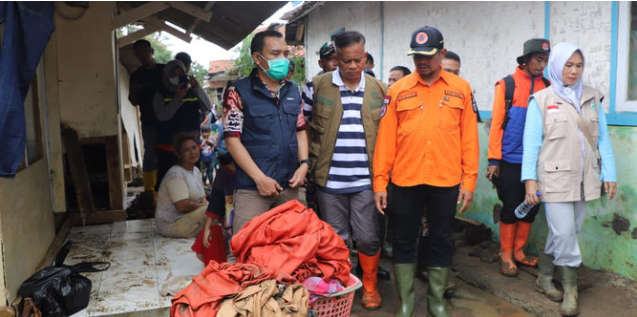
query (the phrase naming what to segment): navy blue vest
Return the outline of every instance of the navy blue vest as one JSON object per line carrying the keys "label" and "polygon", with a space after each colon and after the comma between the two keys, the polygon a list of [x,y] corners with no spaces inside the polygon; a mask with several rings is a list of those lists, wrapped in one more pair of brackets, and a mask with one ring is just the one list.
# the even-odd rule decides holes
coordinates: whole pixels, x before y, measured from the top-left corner
{"label": "navy blue vest", "polygon": [[[256,70],[251,75],[236,82],[235,86],[242,100],[243,113],[244,117],[241,141],[256,164],[265,175],[274,179],[285,189],[289,182],[298,166],[298,147],[296,133],[297,118],[301,110],[301,97],[297,85],[288,81],[280,91],[278,104],[266,87],[256,75]],[[237,165],[236,172],[236,189],[244,189],[257,190],[256,184],[247,173]]]}

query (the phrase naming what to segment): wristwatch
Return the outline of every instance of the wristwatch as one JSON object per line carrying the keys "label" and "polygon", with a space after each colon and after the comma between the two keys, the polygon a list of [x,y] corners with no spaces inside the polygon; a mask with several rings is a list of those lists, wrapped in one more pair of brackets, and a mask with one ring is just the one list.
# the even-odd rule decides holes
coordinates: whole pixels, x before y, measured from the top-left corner
{"label": "wristwatch", "polygon": [[305,164],[304,163],[308,165],[308,168],[312,167],[311,166],[311,161],[308,159],[303,159],[305,160],[300,160],[299,163],[299,167],[301,164]]}

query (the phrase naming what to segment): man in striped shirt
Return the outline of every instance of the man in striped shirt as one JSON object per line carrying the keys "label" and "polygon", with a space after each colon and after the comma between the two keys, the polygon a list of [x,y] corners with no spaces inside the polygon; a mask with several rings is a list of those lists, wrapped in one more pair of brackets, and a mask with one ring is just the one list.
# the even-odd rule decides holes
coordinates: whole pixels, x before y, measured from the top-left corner
{"label": "man in striped shirt", "polygon": [[380,249],[378,218],[374,206],[372,187],[371,162],[386,89],[386,85],[363,72],[367,54],[364,47],[365,39],[363,35],[353,30],[337,35],[334,41],[338,63],[338,70],[317,76],[313,80],[314,91],[310,127],[310,150],[311,170],[316,186],[321,215],[347,243],[351,239],[356,240],[359,259],[363,272],[363,292],[362,305],[368,309],[378,309],[381,305],[381,298],[377,286],[377,278]]}

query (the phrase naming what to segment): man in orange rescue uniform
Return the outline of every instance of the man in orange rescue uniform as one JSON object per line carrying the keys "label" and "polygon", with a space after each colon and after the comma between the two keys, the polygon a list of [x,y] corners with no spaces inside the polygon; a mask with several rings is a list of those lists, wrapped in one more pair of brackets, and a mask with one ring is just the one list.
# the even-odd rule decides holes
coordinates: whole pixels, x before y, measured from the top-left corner
{"label": "man in orange rescue uniform", "polygon": [[457,204],[461,204],[460,213],[466,211],[472,203],[479,165],[479,146],[476,115],[472,106],[472,91],[469,83],[454,74],[442,71],[441,62],[446,53],[442,34],[434,27],[426,26],[414,31],[408,55],[413,55],[415,71],[392,85],[386,97],[378,132],[373,164],[373,188],[376,207],[382,214],[387,206],[387,187],[391,173],[391,181],[394,187],[390,201],[394,234],[393,258],[397,288],[401,302],[396,317],[411,317],[414,311],[414,276],[417,240],[420,228],[422,211],[426,210],[429,223],[428,271],[429,279],[427,301],[429,314],[436,317],[449,315],[443,294],[449,277],[453,252],[452,226]]}

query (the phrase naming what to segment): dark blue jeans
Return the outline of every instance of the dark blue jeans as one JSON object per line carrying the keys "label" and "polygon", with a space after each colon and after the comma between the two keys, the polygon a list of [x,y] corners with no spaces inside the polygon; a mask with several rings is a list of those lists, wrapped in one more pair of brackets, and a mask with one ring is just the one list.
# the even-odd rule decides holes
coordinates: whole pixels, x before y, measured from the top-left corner
{"label": "dark blue jeans", "polygon": [[4,150],[0,158],[0,177],[14,177],[25,153],[26,135],[26,128],[24,106],[24,101],[31,83],[34,77],[36,68],[53,30],[53,15],[54,7],[53,2],[26,2],[6,1],[0,3],[0,23],[4,23],[3,43],[0,53],[0,148]]}
{"label": "dark blue jeans", "polygon": [[391,222],[394,237],[393,254],[393,260],[395,264],[416,263],[417,242],[422,225],[421,221],[422,211],[426,210],[429,231],[427,267],[451,267],[454,248],[453,245],[452,230],[456,209],[459,190],[459,185],[451,187],[438,187],[426,185],[421,185],[410,187],[401,187],[394,184],[392,190],[392,195],[388,197],[391,214]]}

